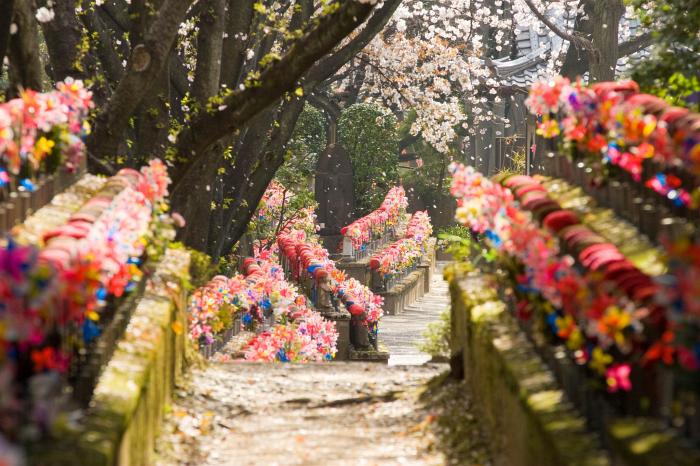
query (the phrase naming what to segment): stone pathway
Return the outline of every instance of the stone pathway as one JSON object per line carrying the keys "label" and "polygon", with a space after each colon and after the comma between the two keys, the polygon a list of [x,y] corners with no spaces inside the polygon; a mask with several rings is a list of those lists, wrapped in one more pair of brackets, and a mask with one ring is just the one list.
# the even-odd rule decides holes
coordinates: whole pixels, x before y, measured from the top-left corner
{"label": "stone pathway", "polygon": [[416,402],[417,391],[430,379],[445,370],[445,366],[432,364],[418,367],[397,367],[387,370],[386,366],[374,363],[290,364],[231,363],[213,363],[193,373],[191,388],[180,393],[180,399],[174,408],[160,447],[163,458],[159,465],[237,466],[254,465],[433,465],[446,464],[443,455],[430,449],[431,437],[426,431],[431,419],[430,413]]}
{"label": "stone pathway", "polygon": [[423,333],[428,324],[437,321],[441,313],[449,308],[449,296],[448,283],[442,278],[442,273],[445,263],[439,263],[433,277],[429,292],[413,304],[404,309],[403,313],[394,316],[388,315],[381,318],[379,332],[380,338],[390,353],[389,365],[420,365],[430,360],[431,356],[418,350],[418,345],[424,341]]}
{"label": "stone pathway", "polygon": [[430,383],[449,370],[446,364],[425,363],[429,357],[418,350],[416,346],[427,323],[434,321],[447,306],[447,288],[437,272],[430,293],[399,316],[386,316],[381,328],[384,342],[393,352],[390,364],[338,362],[308,365],[247,363],[238,361],[210,362],[192,370],[187,383],[178,391],[157,445],[159,459],[156,466],[242,466],[307,465],[314,466],[399,465],[490,464],[487,443],[481,435],[464,382]]}

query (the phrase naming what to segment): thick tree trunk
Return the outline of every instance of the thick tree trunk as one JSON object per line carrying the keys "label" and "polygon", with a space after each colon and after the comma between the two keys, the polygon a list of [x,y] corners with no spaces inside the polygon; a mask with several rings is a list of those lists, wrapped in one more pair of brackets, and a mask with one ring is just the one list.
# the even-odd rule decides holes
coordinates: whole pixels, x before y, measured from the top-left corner
{"label": "thick tree trunk", "polygon": [[32,6],[26,1],[20,1],[15,6],[13,20],[17,27],[17,32],[10,37],[9,52],[10,61],[9,72],[10,84],[9,97],[17,96],[20,88],[31,89],[41,92],[43,72],[38,45],[38,29]]}
{"label": "thick tree trunk", "polygon": [[[170,100],[169,60],[167,60],[151,87],[150,91],[141,103],[136,113],[134,122],[135,142],[129,153],[129,166],[138,168],[151,158],[162,158],[165,154],[168,143],[169,122],[170,118],[168,104]],[[132,0],[130,9],[131,27],[130,41],[134,44],[141,44],[147,32],[155,20],[154,8],[158,8],[163,4],[162,0],[158,0],[148,3],[144,0]]]}
{"label": "thick tree trunk", "polygon": [[14,9],[15,0],[0,0],[0,63],[3,61],[7,53],[10,39],[10,30]]}
{"label": "thick tree trunk", "polygon": [[216,166],[212,156],[188,173],[181,182],[174,186],[171,195],[172,210],[181,214],[187,221],[187,225],[179,232],[179,240],[191,247],[200,251],[207,252],[207,247],[209,243],[209,228],[214,190],[212,183],[216,176]]}
{"label": "thick tree trunk", "polygon": [[143,101],[137,113],[136,141],[130,156],[130,166],[139,167],[152,158],[164,158],[169,143],[168,139],[170,118],[169,111],[170,90],[169,71],[167,64],[163,69],[151,90],[151,94]]}
{"label": "thick tree trunk", "polygon": [[[260,138],[259,130],[267,131],[270,127],[270,122],[261,125],[258,130],[247,131],[242,148],[234,150],[236,158],[232,169],[228,170],[224,182],[227,187],[223,197],[231,202],[223,212],[223,220],[210,224],[207,252],[217,260],[230,252],[247,229],[248,224],[265,190],[277,170],[284,162],[284,150],[303,107],[303,98],[285,103],[269,138]],[[311,93],[315,86],[335,73],[360,50],[381,30],[397,7],[401,0],[389,0],[384,2],[384,6],[374,14],[362,31],[339,51],[315,64],[304,77],[305,93]],[[260,141],[268,139],[268,142],[262,150],[256,148],[261,146]],[[252,142],[254,150],[247,149]],[[259,115],[256,121],[264,121]],[[262,84],[267,83],[263,77]],[[282,79],[290,77],[285,75]]]}
{"label": "thick tree trunk", "polygon": [[255,0],[229,0],[227,10],[226,36],[223,43],[221,71],[221,83],[226,85],[229,88],[234,88],[239,84],[245,58],[245,51],[249,43],[250,27],[254,12],[253,7]]}
{"label": "thick tree trunk", "polygon": [[225,0],[209,0],[202,5],[203,11],[200,17],[200,29],[197,41],[197,56],[195,76],[192,92],[194,97],[202,107],[206,106],[207,100],[218,92],[222,61],[222,50],[225,20]]}
{"label": "thick tree trunk", "polygon": [[622,0],[595,0],[593,7],[592,30],[592,41],[598,52],[596,59],[591,61],[590,66],[590,82],[607,81],[615,80],[616,67],[619,56],[619,48],[618,39],[620,19],[624,13],[625,7]]}
{"label": "thick tree trunk", "polygon": [[282,94],[292,90],[302,76],[320,59],[368,17],[373,9],[373,5],[346,0],[338,10],[319,19],[314,28],[294,44],[287,54],[264,69],[261,73],[258,83],[243,90],[237,90],[227,97],[217,111],[201,113],[179,134],[177,148],[180,155],[187,158],[187,162],[173,175],[176,180],[191,166],[199,163],[206,149],[222,137],[233,133],[261,111],[276,102]]}
{"label": "thick tree trunk", "polygon": [[[221,183],[212,190],[211,207],[208,224],[194,228],[205,228],[207,232],[208,242],[204,250],[218,261],[222,244],[232,226],[228,224],[229,210],[236,208],[241,203],[246,203],[244,193],[250,186],[250,173],[257,162],[261,157],[268,141],[270,128],[277,117],[277,112],[273,110],[267,110],[253,119],[242,134],[238,137],[232,145],[231,150],[234,155],[234,161],[220,161],[222,174],[216,178]],[[206,164],[217,164],[218,154],[210,151],[207,156]],[[255,199],[253,206],[257,206],[259,199]]]}
{"label": "thick tree trunk", "polygon": [[[577,47],[573,44],[570,44],[561,70],[561,74],[570,79],[574,79],[585,74],[589,69],[589,63],[590,53]],[[593,0],[582,0],[581,5],[584,9],[577,14],[574,29],[585,37],[591,37],[592,33]]]}
{"label": "thick tree trunk", "polygon": [[[290,102],[285,102],[277,120],[279,124],[274,129],[268,143],[256,158],[251,170],[247,171],[246,183],[237,182],[235,187],[239,197],[234,199],[234,204],[225,212],[223,225],[227,229],[215,248],[211,251],[213,256],[218,258],[230,253],[246,230],[251,218],[256,211],[258,204],[275,173],[284,162],[285,147],[291,136],[299,116],[303,110],[305,99],[295,99]],[[235,171],[232,176],[238,176]]]}
{"label": "thick tree trunk", "polygon": [[[567,54],[561,72],[562,75],[571,79],[575,79],[580,76],[591,70],[591,62],[597,60],[595,56],[591,61],[591,54],[572,45],[568,49]],[[598,13],[594,11],[594,0],[582,0],[583,11],[578,14],[575,25],[575,30],[580,34],[586,37],[592,37],[593,33],[593,23],[603,24],[603,19],[597,17]],[[618,59],[627,56],[631,55],[651,45],[653,41],[652,32],[645,32],[622,43],[617,46],[618,53]],[[594,38],[593,42],[597,42]]]}
{"label": "thick tree trunk", "polygon": [[132,117],[146,95],[151,91],[152,85],[158,78],[169,58],[179,27],[192,3],[192,0],[164,0],[162,7],[157,11],[152,24],[144,36],[143,42],[133,47],[129,58],[126,72],[108,103],[96,117],[93,131],[87,141],[88,150],[93,156],[101,159],[116,155],[121,141]]}
{"label": "thick tree trunk", "polygon": [[111,92],[108,87],[108,83],[103,79],[102,71],[95,55],[88,51],[83,51],[83,24],[78,17],[73,2],[55,2],[53,9],[55,15],[53,20],[41,24],[50,58],[50,76],[55,81],[60,81],[70,77],[77,79],[93,81],[93,88],[94,98],[98,107],[105,104]]}
{"label": "thick tree trunk", "polygon": [[104,73],[106,80],[105,86],[114,89],[122,77],[124,72],[121,60],[115,48],[115,38],[112,31],[108,28],[104,21],[98,13],[94,11],[87,11],[82,16],[83,23],[90,33],[97,36],[97,40],[93,41],[96,46],[96,55],[100,65],[100,68]]}

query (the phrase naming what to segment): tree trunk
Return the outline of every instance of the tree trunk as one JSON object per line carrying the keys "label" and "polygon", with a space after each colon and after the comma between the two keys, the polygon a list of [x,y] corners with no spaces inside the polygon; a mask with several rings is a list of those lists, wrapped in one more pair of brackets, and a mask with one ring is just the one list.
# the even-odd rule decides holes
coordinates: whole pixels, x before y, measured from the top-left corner
{"label": "tree trunk", "polygon": [[618,42],[619,26],[620,20],[625,11],[625,7],[622,0],[595,0],[593,5],[592,30],[592,41],[598,52],[596,59],[591,61],[590,66],[590,82],[611,81],[615,79],[616,66],[619,56]]}
{"label": "tree trunk", "polygon": [[162,7],[156,13],[152,24],[144,36],[143,42],[133,46],[125,74],[108,103],[96,117],[93,131],[87,140],[88,151],[94,156],[102,159],[117,155],[119,146],[131,119],[138,107],[151,90],[153,84],[159,77],[169,58],[180,25],[192,3],[191,0],[164,0]]}
{"label": "tree trunk", "polygon": [[245,52],[246,48],[249,43],[250,27],[254,12],[253,7],[255,0],[229,0],[227,10],[226,36],[223,42],[221,72],[221,83],[226,85],[229,88],[234,88],[239,83],[245,59]]}
{"label": "tree trunk", "polygon": [[12,22],[15,0],[0,0],[0,62],[1,64],[7,54],[10,38],[10,29]]}
{"label": "tree trunk", "polygon": [[197,41],[197,57],[195,75],[192,93],[194,97],[204,109],[208,99],[218,92],[222,61],[222,50],[225,21],[225,0],[209,0],[202,5],[204,11],[200,17],[200,29]]}
{"label": "tree trunk", "polygon": [[212,209],[212,204],[214,188],[211,184],[216,175],[216,166],[212,156],[204,159],[202,163],[189,172],[183,180],[174,186],[170,197],[173,212],[179,212],[188,222],[179,234],[179,239],[188,246],[206,253],[209,242],[209,226]]}
{"label": "tree trunk", "polygon": [[38,28],[33,9],[28,1],[21,1],[15,4],[13,21],[17,26],[17,32],[10,37],[9,52],[10,61],[9,74],[10,81],[9,98],[18,95],[20,88],[30,89],[40,92],[42,91],[42,83],[43,71],[38,46]]}
{"label": "tree trunk", "polygon": [[[140,104],[135,116],[135,142],[129,154],[129,167],[139,167],[152,158],[162,158],[165,154],[168,143],[169,122],[170,118],[168,104],[170,100],[170,79],[169,60],[166,60],[164,65],[154,82],[149,93]],[[138,44],[143,41],[147,32],[154,22],[155,16],[152,9],[162,6],[162,0],[152,1],[148,4],[143,0],[133,0],[130,7],[131,27],[130,41],[134,44]]]}
{"label": "tree trunk", "polygon": [[[226,194],[234,200],[233,204],[224,214],[224,229],[223,234],[212,251],[212,255],[218,258],[231,252],[240,238],[246,231],[251,218],[256,211],[259,202],[278,169],[284,162],[285,149],[304,106],[305,99],[295,99],[284,103],[277,119],[278,124],[274,128],[267,144],[256,155],[249,169],[245,171],[244,182],[234,180],[233,189]],[[233,176],[240,177],[241,171],[232,171]]]}
{"label": "tree trunk", "polygon": [[192,164],[197,164],[207,148],[224,136],[233,133],[263,110],[271,106],[286,92],[293,90],[305,73],[320,59],[330,51],[371,14],[373,5],[351,1],[346,1],[334,12],[321,17],[314,28],[293,44],[288,53],[261,71],[259,79],[255,86],[249,86],[242,90],[236,90],[228,96],[218,110],[201,113],[178,135],[177,152],[188,159],[173,176],[176,181]]}

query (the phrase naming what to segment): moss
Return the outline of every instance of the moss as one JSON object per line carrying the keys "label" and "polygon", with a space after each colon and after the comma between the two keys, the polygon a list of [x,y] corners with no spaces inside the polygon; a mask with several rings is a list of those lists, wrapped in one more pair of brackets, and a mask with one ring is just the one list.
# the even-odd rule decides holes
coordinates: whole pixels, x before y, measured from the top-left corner
{"label": "moss", "polygon": [[435,359],[448,359],[451,353],[450,336],[450,330],[451,322],[449,310],[445,310],[440,315],[438,320],[429,324],[423,334],[424,342],[418,345],[419,350],[430,355]]}
{"label": "moss", "polygon": [[498,299],[496,287],[489,286],[490,278],[486,276],[465,277],[454,266],[446,273],[450,274],[454,324],[456,320],[466,317],[460,324],[466,328],[453,328],[451,334],[458,339],[456,345],[466,349],[465,368],[482,412],[482,419],[496,435],[496,442],[506,464],[515,464],[544,466],[577,465],[603,466],[610,463],[592,435],[586,432],[584,421],[565,400],[552,375],[548,372],[529,341],[519,331],[518,325],[507,310],[506,304]]}
{"label": "moss", "polygon": [[76,458],[80,458],[80,464],[87,466],[104,466],[116,464],[148,464],[154,438],[175,377],[169,374],[170,365],[180,368],[177,361],[183,358],[178,353],[186,348],[182,332],[173,336],[172,321],[183,321],[184,297],[182,283],[187,280],[187,254],[175,253],[169,250],[160,264],[145,295],[141,298],[112,357],[99,378],[89,409],[80,425],[75,427],[67,422],[67,415],[59,416],[65,421],[56,428],[56,442],[36,446],[30,452],[30,464],[58,466],[76,464]]}

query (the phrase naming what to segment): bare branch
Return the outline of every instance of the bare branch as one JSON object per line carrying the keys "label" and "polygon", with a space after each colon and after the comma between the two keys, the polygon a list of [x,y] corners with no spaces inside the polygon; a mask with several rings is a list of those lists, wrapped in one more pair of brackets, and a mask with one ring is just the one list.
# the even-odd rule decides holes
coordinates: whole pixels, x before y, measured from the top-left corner
{"label": "bare branch", "polygon": [[401,2],[401,0],[385,0],[382,7],[376,10],[360,33],[338,51],[320,61],[308,73],[306,79],[311,85],[315,85],[327,79],[337,72],[343,65],[349,61],[359,52],[366,47],[369,43],[385,26]]}
{"label": "bare branch", "polygon": [[[346,0],[338,10],[319,19],[315,26],[294,44],[282,58],[270,64],[260,73],[257,79],[243,90],[236,90],[226,97],[218,109],[201,112],[179,135],[177,147],[179,155],[188,159],[179,171],[180,175],[192,165],[196,163],[205,149],[227,134],[231,134],[242,126],[258,113],[277,101],[282,94],[291,90],[312,65],[332,49],[369,16],[373,9],[373,5],[352,0]],[[177,172],[173,180],[179,179]]]}
{"label": "bare branch", "polygon": [[649,32],[646,32],[619,44],[619,56],[622,57],[628,56],[633,54],[652,45],[653,41],[653,33]]}
{"label": "bare branch", "polygon": [[178,27],[192,4],[192,0],[165,0],[158,12],[142,43],[133,47],[124,77],[119,83],[111,99],[96,118],[94,130],[88,139],[88,150],[97,157],[102,158],[116,155],[118,146],[132,116],[167,62],[178,31]]}

